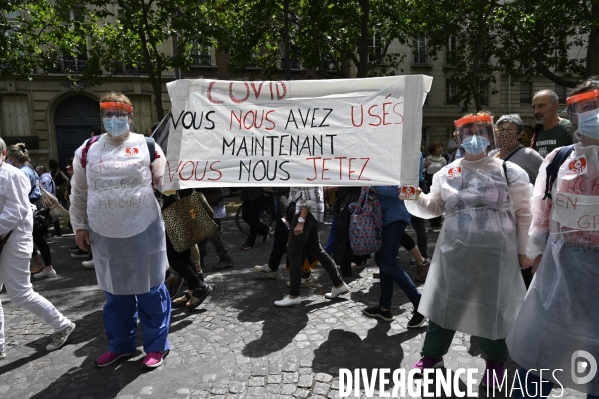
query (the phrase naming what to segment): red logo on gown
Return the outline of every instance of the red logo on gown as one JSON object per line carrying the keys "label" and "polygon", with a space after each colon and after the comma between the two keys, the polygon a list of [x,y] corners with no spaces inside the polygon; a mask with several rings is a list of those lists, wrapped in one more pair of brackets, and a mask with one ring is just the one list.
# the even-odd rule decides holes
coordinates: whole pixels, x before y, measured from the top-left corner
{"label": "red logo on gown", "polygon": [[587,172],[587,162],[585,157],[581,157],[571,161],[568,165],[568,170],[569,168],[568,174],[574,174],[578,175],[583,174]]}
{"label": "red logo on gown", "polygon": [[125,153],[126,156],[133,156],[138,154],[139,152],[138,148],[126,148]]}
{"label": "red logo on gown", "polygon": [[462,171],[462,168],[459,166],[455,167],[453,167],[449,169],[447,173],[447,177],[448,179],[452,179],[461,175]]}
{"label": "red logo on gown", "polygon": [[401,186],[401,191],[402,197],[406,198],[410,198],[414,196],[415,192],[415,188],[411,186],[403,186],[402,188]]}

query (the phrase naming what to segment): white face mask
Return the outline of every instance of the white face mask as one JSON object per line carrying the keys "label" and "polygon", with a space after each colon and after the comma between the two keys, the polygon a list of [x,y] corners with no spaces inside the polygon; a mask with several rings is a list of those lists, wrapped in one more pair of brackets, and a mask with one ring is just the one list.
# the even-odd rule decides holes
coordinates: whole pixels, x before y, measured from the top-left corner
{"label": "white face mask", "polygon": [[114,137],[118,137],[126,132],[130,129],[129,118],[125,116],[120,117],[114,116],[110,118],[103,118],[103,123],[106,130],[108,134]]}

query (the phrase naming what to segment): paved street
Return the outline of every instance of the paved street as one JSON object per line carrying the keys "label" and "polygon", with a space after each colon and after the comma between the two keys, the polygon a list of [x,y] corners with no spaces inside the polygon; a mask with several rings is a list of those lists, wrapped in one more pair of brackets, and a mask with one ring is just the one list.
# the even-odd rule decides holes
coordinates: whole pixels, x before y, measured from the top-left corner
{"label": "paved street", "polygon": [[[410,368],[419,357],[425,328],[408,331],[405,327],[411,313],[411,306],[401,291],[395,288],[393,312],[397,320],[390,323],[364,317],[361,309],[378,304],[379,282],[372,278],[373,262],[358,275],[346,280],[351,289],[351,295],[341,300],[329,301],[321,297],[318,289],[302,288],[303,307],[276,309],[272,303],[287,293],[288,273],[281,269],[276,280],[264,278],[253,271],[253,266],[267,262],[272,240],[249,251],[240,251],[239,246],[245,239],[233,221],[225,221],[223,227],[236,267],[228,272],[210,272],[211,267],[218,262],[213,247],[208,244],[207,280],[214,288],[213,293],[199,309],[191,312],[173,309],[170,336],[172,349],[163,366],[153,372],[142,373],[139,366],[143,355],[140,338],[137,354],[103,369],[94,368],[93,360],[107,349],[107,342],[103,329],[101,311],[105,296],[96,286],[95,273],[82,267],[81,260],[71,259],[68,250],[74,243],[73,236],[55,240],[50,244],[59,278],[34,282],[35,288],[78,325],[66,346],[55,352],[44,351],[52,330],[30,314],[12,304],[5,293],[0,296],[5,310],[7,342],[7,358],[0,362],[0,397],[4,399],[41,398],[198,398],[337,398],[339,393],[338,370],[342,368],[371,370],[375,368]],[[450,352],[445,358],[447,369],[479,368],[476,377],[479,381],[485,368],[478,343],[468,335],[457,333]],[[331,283],[321,267],[315,269],[323,294],[331,290]],[[409,256],[403,249],[400,253],[401,263],[411,275],[416,271],[409,264]],[[582,394],[566,389],[565,398],[583,398]],[[436,234],[429,234],[429,253],[433,253]],[[329,224],[321,230],[321,240],[326,241]],[[478,397],[487,397],[486,389],[480,389]]]}

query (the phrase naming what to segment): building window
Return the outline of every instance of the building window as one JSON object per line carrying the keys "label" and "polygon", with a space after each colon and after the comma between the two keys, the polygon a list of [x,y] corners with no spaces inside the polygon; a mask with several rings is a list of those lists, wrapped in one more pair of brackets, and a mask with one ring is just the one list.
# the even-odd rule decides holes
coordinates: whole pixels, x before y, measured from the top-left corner
{"label": "building window", "polygon": [[0,125],[0,134],[6,137],[27,136],[31,135],[29,109],[27,97],[22,95],[9,95],[0,97],[1,120]]}
{"label": "building window", "polygon": [[565,104],[568,96],[568,88],[564,86],[558,85],[556,83],[555,87],[555,91],[558,96],[559,100],[559,101],[561,104]]}
{"label": "building window", "polygon": [[419,65],[427,65],[428,63],[427,57],[426,38],[425,36],[422,36],[414,41],[414,49],[413,47],[414,54],[413,63]]}
{"label": "building window", "polygon": [[[82,73],[87,64],[88,57],[86,44],[80,44],[72,54],[63,54],[61,59],[53,72],[58,73],[77,74]],[[70,26],[73,30],[75,23],[84,21],[84,10],[80,8],[67,9],[63,15],[63,26]]]}
{"label": "building window", "polygon": [[376,62],[381,63],[383,59],[379,59],[382,54],[382,47],[381,43],[380,38],[377,38],[376,33],[373,37],[369,38],[369,62]]}
{"label": "building window", "polygon": [[429,144],[430,128],[428,127],[423,127],[422,129],[421,148],[424,148],[423,154],[423,156],[425,151],[426,153]]}
{"label": "building window", "polygon": [[446,65],[449,66],[456,66],[457,64],[457,41],[455,37],[451,36],[450,38],[449,36],[448,42],[446,46]]}
{"label": "building window", "polygon": [[522,104],[526,104],[530,105],[532,102],[533,91],[532,82],[520,82],[520,103]]}
{"label": "building window", "polygon": [[197,42],[192,44],[192,47],[190,51],[190,54],[193,60],[193,65],[206,66],[212,66],[212,55],[209,46],[205,46],[199,45]]}
{"label": "building window", "polygon": [[446,80],[446,103],[450,104],[458,102],[457,101],[457,95],[458,89],[457,80],[453,79],[450,79]]}
{"label": "building window", "polygon": [[488,106],[489,104],[489,91],[488,86],[489,82],[486,80],[479,80],[478,83],[478,87],[481,101],[481,105]]}

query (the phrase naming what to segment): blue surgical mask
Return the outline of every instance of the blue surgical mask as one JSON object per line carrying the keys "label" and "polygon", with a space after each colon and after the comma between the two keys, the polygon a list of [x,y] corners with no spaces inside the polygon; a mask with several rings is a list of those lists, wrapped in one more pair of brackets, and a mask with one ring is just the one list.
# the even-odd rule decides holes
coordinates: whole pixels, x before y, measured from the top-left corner
{"label": "blue surgical mask", "polygon": [[482,153],[486,150],[490,143],[488,139],[483,136],[474,135],[467,138],[461,143],[461,147],[467,152],[473,155],[478,155]]}
{"label": "blue surgical mask", "polygon": [[123,134],[128,131],[130,127],[129,122],[129,118],[126,116],[120,117],[114,116],[110,118],[102,118],[105,129],[109,135],[114,136],[119,136]]}
{"label": "blue surgical mask", "polygon": [[575,133],[581,134],[594,139],[599,139],[599,108],[579,114],[578,115],[578,120],[579,126]]}

